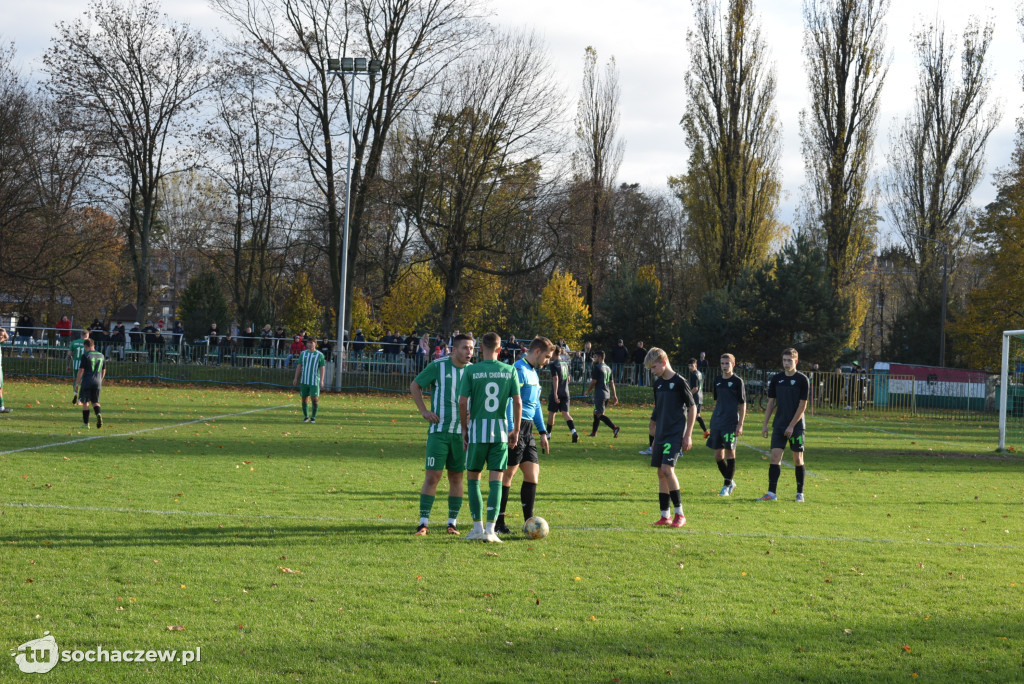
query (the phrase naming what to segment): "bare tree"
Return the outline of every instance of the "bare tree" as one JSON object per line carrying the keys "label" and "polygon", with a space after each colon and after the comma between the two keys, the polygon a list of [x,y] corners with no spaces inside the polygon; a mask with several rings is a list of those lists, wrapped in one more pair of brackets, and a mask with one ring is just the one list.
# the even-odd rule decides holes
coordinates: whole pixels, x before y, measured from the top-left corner
{"label": "bare tree", "polygon": [[[877,224],[877,192],[869,183],[880,97],[889,62],[885,52],[885,17],[890,0],[804,0],[804,57],[810,92],[810,108],[801,113],[800,124],[815,232],[823,238],[833,296],[857,304],[862,274],[870,258]],[[851,307],[851,331],[860,327],[864,306]]]}
{"label": "bare tree", "polygon": [[550,259],[547,239],[524,239],[522,233],[533,234],[540,221],[531,214],[544,192],[541,170],[559,148],[555,130],[565,106],[545,51],[536,36],[511,33],[495,35],[485,48],[459,62],[454,72],[447,76],[429,110],[414,125],[406,145],[405,197],[403,204],[444,283],[445,295],[441,320],[442,329],[452,330],[464,274],[469,271],[507,276],[536,268]]}
{"label": "bare tree", "polygon": [[969,218],[970,196],[983,176],[985,145],[1000,118],[998,107],[988,105],[990,80],[985,59],[992,39],[993,25],[972,19],[963,33],[963,46],[959,56],[960,75],[954,73],[955,50],[949,43],[942,25],[923,28],[914,35],[920,71],[913,109],[895,134],[889,159],[890,171],[886,186],[889,214],[898,232],[914,257],[917,265],[913,286],[914,298],[919,303],[936,300],[941,289],[938,280],[942,274],[942,255],[944,248],[948,253],[952,270],[971,230]]}
{"label": "bare tree", "polygon": [[598,54],[592,46],[585,49],[582,87],[577,109],[573,164],[577,195],[583,194],[586,219],[587,251],[584,296],[588,308],[593,311],[595,282],[598,268],[597,255],[601,234],[607,232],[612,210],[612,193],[624,151],[624,143],[618,136],[620,90],[617,69],[614,57],[609,59],[602,74],[598,67]]}
{"label": "bare tree", "polygon": [[[418,96],[434,87],[448,63],[467,46],[476,34],[472,13],[475,0],[282,0],[272,3],[261,0],[211,0],[212,4],[241,31],[238,49],[266,68],[281,99],[288,108],[294,138],[303,151],[311,182],[322,199],[326,250],[334,301],[338,301],[341,288],[340,266],[342,233],[340,189],[344,170],[334,144],[345,127],[335,125],[339,106],[346,106],[342,93],[352,75],[342,75],[337,79],[327,71],[327,60],[340,54],[381,60],[382,68],[352,104],[355,109],[342,119],[355,121],[348,268],[353,273],[369,186],[378,174],[385,141],[393,125],[415,104]],[[345,299],[351,300],[351,281]],[[347,319],[352,309],[346,304]]]}
{"label": "bare tree", "polygon": [[684,80],[688,103],[681,122],[690,154],[688,172],[671,183],[683,202],[687,220],[687,242],[695,252],[706,282],[730,285],[743,268],[761,263],[783,231],[776,218],[781,186],[779,169],[780,135],[774,101],[776,93],[775,73],[750,0],[729,0],[724,13],[714,0],[694,0],[695,26],[686,37],[691,60]]}
{"label": "bare tree", "polygon": [[155,0],[131,0],[127,5],[113,0],[93,0],[81,18],[60,24],[43,61],[49,75],[48,90],[72,112],[78,135],[98,153],[106,189],[118,207],[136,281],[136,305],[144,313],[151,297],[150,259],[153,228],[156,222],[161,180],[171,172],[167,166],[187,122],[187,116],[197,105],[206,81],[206,42],[186,24],[169,23]]}

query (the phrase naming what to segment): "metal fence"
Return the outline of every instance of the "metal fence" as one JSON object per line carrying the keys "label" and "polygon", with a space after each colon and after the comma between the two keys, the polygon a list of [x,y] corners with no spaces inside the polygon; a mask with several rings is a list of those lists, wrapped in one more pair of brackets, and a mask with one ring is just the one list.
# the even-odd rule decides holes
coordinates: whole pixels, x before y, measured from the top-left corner
{"label": "metal fence", "polygon": [[[263,338],[244,338],[234,345],[213,345],[206,339],[197,342],[137,348],[111,343],[97,345],[107,358],[107,379],[114,380],[220,384],[291,388],[297,355],[282,346],[280,338],[267,345]],[[995,412],[996,383],[927,383],[909,376],[874,373],[810,372],[809,415],[860,412],[966,419],[992,416]],[[397,352],[364,351],[345,355],[341,387],[328,386],[334,391],[407,392],[411,381],[428,361],[426,355]],[[65,344],[38,343],[32,344],[3,344],[3,368],[6,375],[45,378],[72,378],[70,354]],[[645,369],[638,375],[635,364],[624,364],[616,380],[617,395],[623,404],[650,404],[653,399],[650,374]],[[768,381],[775,371],[742,368],[738,373],[746,382],[749,414],[766,409]],[[586,392],[589,381],[589,364],[575,358],[570,365],[570,394],[575,402],[590,402]],[[713,407],[712,387],[716,376],[709,374],[704,379],[705,417]],[[323,350],[328,361],[326,376],[329,386],[334,375],[335,354],[329,345]],[[541,380],[544,396],[550,391],[550,379]]]}

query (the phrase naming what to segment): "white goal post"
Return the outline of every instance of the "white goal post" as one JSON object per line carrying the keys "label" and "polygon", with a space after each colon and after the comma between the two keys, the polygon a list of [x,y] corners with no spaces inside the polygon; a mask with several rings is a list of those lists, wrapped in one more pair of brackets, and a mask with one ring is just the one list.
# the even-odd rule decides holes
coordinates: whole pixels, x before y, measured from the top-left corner
{"label": "white goal post", "polygon": [[1009,394],[1010,374],[1010,349],[1012,337],[1024,337],[1024,330],[1011,330],[1003,331],[1002,344],[1002,360],[1001,365],[1000,388],[999,433],[999,451],[1006,451],[1006,439],[1008,408],[1011,398]]}

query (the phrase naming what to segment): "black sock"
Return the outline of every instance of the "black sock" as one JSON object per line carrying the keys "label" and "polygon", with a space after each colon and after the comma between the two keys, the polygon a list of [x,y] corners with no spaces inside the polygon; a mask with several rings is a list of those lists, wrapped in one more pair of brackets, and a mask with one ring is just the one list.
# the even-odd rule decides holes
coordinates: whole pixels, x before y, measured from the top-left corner
{"label": "black sock", "polygon": [[795,466],[797,489],[797,493],[803,493],[804,488],[805,474],[805,466],[801,465]]}
{"label": "black sock", "polygon": [[670,498],[668,493],[663,493],[659,492],[659,510],[663,512],[669,510],[669,502]]}
{"label": "black sock", "polygon": [[654,436],[654,435],[649,434],[649,447],[652,446],[653,446]]}
{"label": "black sock", "polygon": [[525,482],[524,480],[521,491],[521,503],[523,511],[524,521],[534,516],[534,504],[536,495],[537,483]]}
{"label": "black sock", "polygon": [[596,433],[598,429],[600,422],[600,417],[599,417],[595,415],[594,419],[593,420],[593,424],[592,433]]}
{"label": "black sock", "polygon": [[734,478],[736,463],[736,459],[726,459],[727,467],[727,471],[725,475],[726,479],[728,479],[731,484],[734,480]]}
{"label": "black sock", "polygon": [[703,419],[699,414],[696,419],[701,428],[702,431],[704,432],[708,431],[705,423]]}
{"label": "black sock", "polygon": [[601,415],[600,420],[609,427],[613,429],[615,428],[615,426],[613,422],[605,415]]}
{"label": "black sock", "polygon": [[90,415],[90,411],[88,408],[84,408],[82,412],[83,418],[83,423],[87,425],[89,424]]}
{"label": "black sock", "polygon": [[681,493],[679,489],[669,491],[669,496],[673,505],[673,506],[677,507],[681,506]]}
{"label": "black sock", "polygon": [[569,428],[570,432],[574,432],[575,428],[574,421],[570,419],[570,420],[565,421],[567,422],[568,430]]}
{"label": "black sock", "polygon": [[500,522],[504,522],[504,518],[506,510],[507,503],[510,491],[510,487],[502,485],[502,490],[500,508],[498,519]]}
{"label": "black sock", "polygon": [[93,408],[94,413],[98,416],[99,416],[101,411],[101,407],[98,405],[94,405]]}
{"label": "black sock", "polygon": [[719,461],[715,461],[717,466],[724,479],[726,480],[725,485],[728,485],[729,483],[728,467],[726,462],[724,459]]}
{"label": "black sock", "polygon": [[769,469],[769,492],[776,494],[778,482],[781,472],[781,465],[777,464],[770,464]]}

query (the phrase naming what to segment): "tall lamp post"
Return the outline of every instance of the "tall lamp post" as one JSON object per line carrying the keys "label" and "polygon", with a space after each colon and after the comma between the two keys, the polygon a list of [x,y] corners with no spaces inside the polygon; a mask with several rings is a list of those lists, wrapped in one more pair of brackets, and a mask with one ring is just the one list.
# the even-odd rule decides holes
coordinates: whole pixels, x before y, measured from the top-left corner
{"label": "tall lamp post", "polygon": [[945,367],[945,346],[946,340],[945,331],[947,312],[947,284],[948,262],[948,246],[946,242],[918,233],[913,236],[938,244],[942,248],[943,254],[943,270],[942,293],[941,318],[940,327],[940,352],[939,363],[940,367]]}
{"label": "tall lamp post", "polygon": [[336,76],[340,74],[342,77],[348,132],[346,171],[346,188],[342,242],[340,260],[340,289],[337,322],[337,350],[335,356],[335,387],[340,392],[342,385],[342,369],[344,353],[346,306],[348,249],[350,216],[352,139],[353,125],[352,111],[353,105],[349,92],[349,82],[354,87],[355,77],[360,74],[367,75],[372,79],[381,69],[381,61],[377,59],[343,57],[328,59],[328,72]]}

